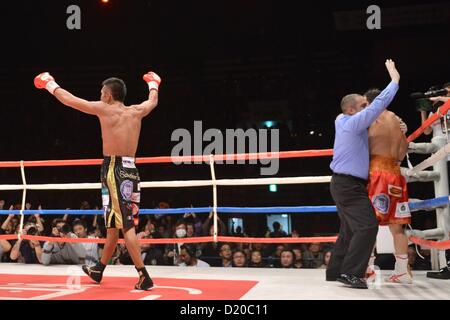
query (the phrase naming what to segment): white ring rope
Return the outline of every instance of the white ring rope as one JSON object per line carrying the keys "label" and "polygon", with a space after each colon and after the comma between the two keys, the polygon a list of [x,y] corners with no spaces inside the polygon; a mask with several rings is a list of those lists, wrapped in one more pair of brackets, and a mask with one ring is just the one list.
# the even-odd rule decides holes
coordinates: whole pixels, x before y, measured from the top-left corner
{"label": "white ring rope", "polygon": [[22,182],[23,183],[22,188],[23,192],[22,194],[22,198],[20,214],[20,223],[19,227],[18,240],[21,240],[22,230],[23,232],[24,216],[23,211],[25,210],[26,200],[26,196],[27,186],[24,167],[24,162],[20,160],[20,167]]}
{"label": "white ring rope", "polygon": [[[282,184],[305,184],[328,183],[331,181],[331,176],[311,176],[309,177],[287,177],[265,178],[243,179],[230,179],[208,180],[192,180],[170,181],[163,181],[141,182],[140,185],[141,188],[164,188],[187,187],[213,186],[214,184],[218,186],[236,186]],[[22,190],[26,187],[27,190],[78,190],[101,189],[101,183],[62,183],[60,184],[32,184],[26,185],[22,184],[18,185],[0,185],[0,190]]]}
{"label": "white ring rope", "polygon": [[217,224],[217,218],[218,220],[217,212],[217,208],[218,204],[217,199],[217,182],[215,172],[214,163],[214,159],[213,155],[210,155],[210,170],[212,179],[213,193],[213,222],[213,232],[214,242],[217,242],[218,231]]}
{"label": "white ring rope", "polygon": [[413,168],[406,171],[407,175],[409,176],[413,176],[417,173],[431,166],[432,166],[447,156],[450,152],[450,143],[448,143],[431,156]]}

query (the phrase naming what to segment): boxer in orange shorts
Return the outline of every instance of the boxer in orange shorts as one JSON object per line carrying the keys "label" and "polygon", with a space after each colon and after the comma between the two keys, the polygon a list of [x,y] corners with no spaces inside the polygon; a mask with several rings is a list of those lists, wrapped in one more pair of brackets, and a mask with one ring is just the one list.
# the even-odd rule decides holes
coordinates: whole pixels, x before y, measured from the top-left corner
{"label": "boxer in orange shorts", "polygon": [[[392,112],[388,111],[384,111],[374,123],[369,127],[369,148],[370,158],[369,173],[368,194],[373,206],[380,225],[388,225],[394,239],[395,255],[396,260],[394,272],[387,280],[388,282],[399,283],[412,283],[412,276],[408,267],[408,258],[407,254],[408,246],[408,240],[405,230],[405,226],[411,222],[411,216],[408,203],[408,197],[406,180],[401,174],[400,167],[400,163],[404,158],[407,152],[408,144],[405,134],[406,130],[406,126],[401,119]],[[364,93],[369,102],[375,98],[379,92],[375,88]],[[373,265],[375,257],[373,255],[369,262],[369,266]]]}
{"label": "boxer in orange shorts", "polygon": [[411,220],[411,216],[409,211],[408,200],[407,186],[405,178],[401,175],[400,166],[397,159],[379,155],[370,155],[370,175],[368,189],[368,193],[370,198],[380,225],[390,225],[397,224],[404,225],[409,224]]}

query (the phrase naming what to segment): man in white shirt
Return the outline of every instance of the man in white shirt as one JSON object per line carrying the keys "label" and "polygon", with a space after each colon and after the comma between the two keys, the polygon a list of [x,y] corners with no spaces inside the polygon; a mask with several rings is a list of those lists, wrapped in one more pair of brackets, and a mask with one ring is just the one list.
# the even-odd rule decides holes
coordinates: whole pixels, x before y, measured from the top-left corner
{"label": "man in white shirt", "polygon": [[178,265],[185,267],[185,266],[190,267],[209,267],[211,266],[207,263],[195,257],[195,251],[188,246],[186,245],[182,245],[180,249],[180,258],[182,262]]}
{"label": "man in white shirt", "polygon": [[[85,243],[83,242],[82,244],[85,249],[86,253],[85,260],[85,264],[89,266],[93,266],[96,265],[99,260],[99,255],[98,244],[96,243]],[[85,221],[79,219],[74,222],[73,227],[73,231],[78,237],[79,238],[86,238],[93,239],[96,237],[90,236],[88,236],[87,229]]]}

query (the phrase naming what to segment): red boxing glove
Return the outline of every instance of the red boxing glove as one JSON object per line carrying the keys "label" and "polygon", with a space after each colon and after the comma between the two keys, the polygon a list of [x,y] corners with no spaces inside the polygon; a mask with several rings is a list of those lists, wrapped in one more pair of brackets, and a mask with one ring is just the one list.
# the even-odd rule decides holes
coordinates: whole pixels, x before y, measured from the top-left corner
{"label": "red boxing glove", "polygon": [[60,87],[54,80],[54,79],[48,72],[44,72],[35,77],[34,82],[35,87],[39,89],[47,89],[52,95],[56,89]]}
{"label": "red boxing glove", "polygon": [[149,72],[143,76],[144,81],[146,81],[149,87],[149,91],[154,90],[158,91],[159,86],[161,82],[161,78],[155,73],[153,72]]}

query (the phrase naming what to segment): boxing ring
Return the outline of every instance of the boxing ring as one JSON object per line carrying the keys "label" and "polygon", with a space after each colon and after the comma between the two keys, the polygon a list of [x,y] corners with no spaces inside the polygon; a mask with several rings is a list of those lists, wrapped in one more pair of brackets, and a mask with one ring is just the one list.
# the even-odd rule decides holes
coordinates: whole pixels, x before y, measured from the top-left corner
{"label": "boxing ring", "polygon": [[[102,285],[94,284],[82,273],[80,266],[54,265],[50,266],[0,263],[0,299],[179,299],[201,300],[320,299],[450,299],[450,282],[428,279],[423,271],[414,271],[414,285],[391,284],[376,280],[369,290],[357,290],[346,288],[337,282],[325,282],[325,269],[219,268],[197,268],[166,266],[146,266],[155,283],[155,288],[148,292],[131,290],[136,279],[136,272],[133,266],[107,266]],[[136,164],[179,163],[187,161],[207,163],[210,168],[211,178],[207,180],[159,181],[145,181],[140,184],[141,188],[179,188],[212,187],[213,195],[210,207],[155,209],[140,209],[139,215],[156,214],[213,213],[214,232],[212,236],[186,238],[140,239],[141,244],[203,243],[210,242],[283,244],[335,242],[335,237],[260,238],[218,236],[218,213],[258,214],[279,213],[302,214],[319,212],[333,214],[337,213],[336,206],[244,207],[220,207],[217,191],[220,186],[239,186],[281,184],[306,184],[329,183],[332,176],[280,177],[245,179],[216,179],[215,162],[221,160],[252,160],[276,158],[280,159],[314,157],[330,157],[333,149],[279,152],[198,156],[136,158]],[[450,145],[438,137],[433,138],[432,144],[416,144],[412,142],[429,126],[450,109],[449,101],[408,138],[411,152],[434,154],[415,167],[405,168],[401,170],[409,182],[434,181],[436,198],[424,200],[411,199],[409,204],[411,212],[436,209],[437,228],[432,230],[411,230],[409,241],[433,250],[434,254],[433,268],[442,265],[443,250],[450,248],[449,233],[449,210],[448,177],[445,159],[450,150]],[[94,215],[103,214],[102,210],[25,210],[27,191],[40,190],[101,190],[101,183],[27,184],[26,168],[37,167],[81,166],[99,166],[103,160],[97,159],[76,160],[12,161],[0,161],[0,168],[20,168],[22,184],[0,185],[0,191],[22,191],[21,210],[0,210],[0,215],[16,214],[20,216],[19,234],[0,235],[0,239],[9,240],[20,239],[59,242],[105,243],[105,239],[79,238],[60,238],[26,235],[21,235],[25,216],[33,214],[47,215],[51,214]],[[386,277],[391,271],[379,271],[376,276],[378,280]],[[434,171],[423,171],[430,166],[434,166]]]}

